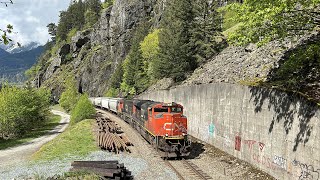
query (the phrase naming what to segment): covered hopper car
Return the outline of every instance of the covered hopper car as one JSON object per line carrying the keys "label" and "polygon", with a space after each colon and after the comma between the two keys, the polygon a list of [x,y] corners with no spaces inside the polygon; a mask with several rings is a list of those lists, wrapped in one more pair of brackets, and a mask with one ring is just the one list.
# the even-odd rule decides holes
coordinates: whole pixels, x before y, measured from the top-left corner
{"label": "covered hopper car", "polygon": [[132,126],[151,144],[159,151],[162,157],[184,157],[189,155],[191,142],[188,137],[187,132],[187,128],[188,124],[187,119],[183,114],[183,106],[176,103],[166,103],[147,100],[140,100],[136,99],[132,100],[120,98],[116,98],[96,97],[89,100],[97,107],[107,110],[116,114]]}

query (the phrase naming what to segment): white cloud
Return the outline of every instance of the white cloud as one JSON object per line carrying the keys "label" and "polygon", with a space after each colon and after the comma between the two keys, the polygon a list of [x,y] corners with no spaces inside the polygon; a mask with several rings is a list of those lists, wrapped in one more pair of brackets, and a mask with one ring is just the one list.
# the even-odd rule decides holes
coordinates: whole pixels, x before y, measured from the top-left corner
{"label": "white cloud", "polygon": [[0,4],[0,17],[1,21],[0,24],[0,28],[4,28],[8,24],[13,25],[15,34],[13,34],[13,40],[23,44],[27,44],[33,41],[42,44],[46,43],[48,39],[50,39],[46,26],[52,22],[57,23],[59,18],[59,11],[64,10],[67,8],[70,2],[69,0],[13,0],[14,4],[9,4],[7,8],[2,4]]}

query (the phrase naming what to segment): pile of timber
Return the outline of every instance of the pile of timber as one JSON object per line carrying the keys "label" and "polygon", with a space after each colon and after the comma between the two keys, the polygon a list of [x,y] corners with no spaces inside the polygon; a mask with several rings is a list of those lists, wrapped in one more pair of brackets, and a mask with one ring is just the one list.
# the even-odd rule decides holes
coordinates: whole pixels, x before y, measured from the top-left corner
{"label": "pile of timber", "polygon": [[109,179],[124,180],[129,180],[133,179],[133,175],[132,177],[131,172],[125,168],[123,163],[121,164],[120,165],[118,161],[75,161],[71,164],[72,166],[73,167],[69,170],[72,172],[76,172],[81,171],[93,173],[105,178]]}
{"label": "pile of timber", "polygon": [[106,117],[104,117],[100,114],[97,114],[96,118],[97,126],[98,124],[98,129],[96,138],[98,146],[102,148],[100,149],[106,150],[110,150],[108,151],[118,153],[121,151],[125,151],[130,152],[130,149],[127,147],[132,145],[132,144],[124,133],[120,126],[119,126],[113,121]]}

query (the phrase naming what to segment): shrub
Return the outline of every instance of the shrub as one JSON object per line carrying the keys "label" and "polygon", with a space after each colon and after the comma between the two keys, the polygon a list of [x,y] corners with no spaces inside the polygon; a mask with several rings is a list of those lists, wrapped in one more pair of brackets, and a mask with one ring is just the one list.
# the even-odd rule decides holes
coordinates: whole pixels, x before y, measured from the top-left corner
{"label": "shrub", "polygon": [[75,85],[76,84],[73,78],[68,77],[65,82],[65,86],[66,90],[62,93],[60,98],[59,103],[66,111],[71,112],[78,100],[78,98],[79,94]]}
{"label": "shrub", "polygon": [[107,97],[117,97],[119,95],[119,91],[121,91],[117,88],[109,88],[105,95]]}
{"label": "shrub", "polygon": [[48,90],[42,89],[21,88],[5,86],[0,92],[0,139],[4,138],[8,138],[12,137],[21,136],[25,134],[25,132],[29,131],[43,124],[46,119],[49,112],[50,98],[50,94]]}
{"label": "shrub", "polygon": [[74,124],[81,121],[82,120],[91,118],[95,113],[95,110],[91,102],[89,101],[88,96],[87,94],[83,94],[85,95],[81,95],[81,96],[76,104],[74,109],[72,110],[71,115],[71,123]]}

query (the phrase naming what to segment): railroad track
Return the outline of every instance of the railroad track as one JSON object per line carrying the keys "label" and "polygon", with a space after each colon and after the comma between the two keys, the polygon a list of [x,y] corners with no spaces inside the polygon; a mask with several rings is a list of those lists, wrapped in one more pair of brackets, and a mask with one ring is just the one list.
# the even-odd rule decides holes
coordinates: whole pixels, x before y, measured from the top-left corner
{"label": "railroad track", "polygon": [[190,161],[185,159],[180,159],[182,160],[165,160],[166,164],[177,174],[178,178],[182,180],[186,180],[185,176],[189,177],[187,178],[190,179],[201,179],[205,180],[214,179],[200,169],[199,167]]}

